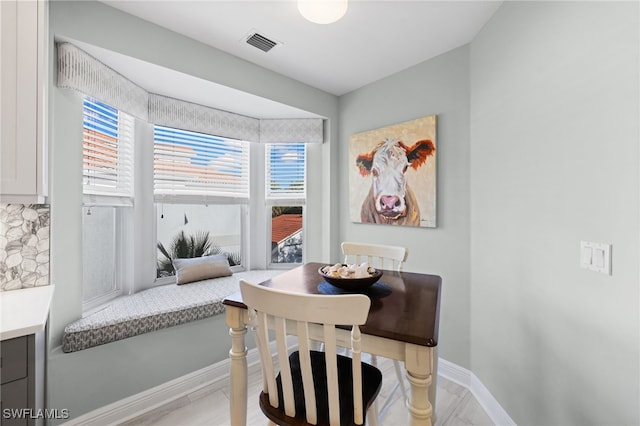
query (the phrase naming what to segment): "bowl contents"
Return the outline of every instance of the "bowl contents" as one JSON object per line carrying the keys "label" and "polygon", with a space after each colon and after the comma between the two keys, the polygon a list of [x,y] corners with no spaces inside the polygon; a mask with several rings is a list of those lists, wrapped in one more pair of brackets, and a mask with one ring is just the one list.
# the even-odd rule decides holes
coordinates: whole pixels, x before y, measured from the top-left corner
{"label": "bowl contents", "polygon": [[322,273],[330,277],[347,279],[352,278],[367,278],[376,273],[375,269],[369,266],[367,262],[365,262],[359,265],[353,264],[342,264],[338,263],[333,265],[328,265],[321,268]]}

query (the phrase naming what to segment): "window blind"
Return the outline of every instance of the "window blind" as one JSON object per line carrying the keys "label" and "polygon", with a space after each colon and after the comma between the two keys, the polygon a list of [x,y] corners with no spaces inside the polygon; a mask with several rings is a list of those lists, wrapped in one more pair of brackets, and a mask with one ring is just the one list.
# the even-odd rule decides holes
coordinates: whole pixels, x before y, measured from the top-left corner
{"label": "window blind", "polygon": [[216,202],[222,197],[246,202],[249,198],[249,143],[161,126],[154,126],[154,194],[156,201],[167,202]]}
{"label": "window blind", "polygon": [[283,201],[289,204],[296,199],[298,204],[303,204],[306,197],[306,145],[303,143],[284,143],[282,144],[267,144],[266,149],[266,192],[266,199],[272,202]]}
{"label": "window blind", "polygon": [[[134,118],[106,104],[90,98],[85,98],[83,105],[83,192],[85,196],[85,204],[107,204],[111,205],[122,204],[131,205],[133,196],[133,152]],[[121,198],[116,202],[115,197]]]}

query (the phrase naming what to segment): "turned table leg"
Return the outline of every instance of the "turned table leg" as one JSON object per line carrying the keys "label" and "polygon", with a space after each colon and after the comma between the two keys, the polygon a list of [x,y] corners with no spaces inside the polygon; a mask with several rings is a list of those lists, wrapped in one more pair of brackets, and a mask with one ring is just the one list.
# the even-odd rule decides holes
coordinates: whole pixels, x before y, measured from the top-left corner
{"label": "turned table leg", "polygon": [[231,425],[238,426],[246,425],[247,409],[247,349],[245,343],[245,336],[247,332],[246,326],[242,320],[240,309],[227,307],[227,323],[230,328],[229,333],[232,341],[232,345],[229,352],[230,358],[230,411]]}
{"label": "turned table leg", "polygon": [[407,345],[405,364],[407,372],[407,377],[410,384],[410,395],[407,403],[410,419],[410,424],[414,426],[420,425],[432,426],[433,407],[429,397],[431,385],[434,383],[432,379],[432,353],[431,348],[422,346],[411,345]]}

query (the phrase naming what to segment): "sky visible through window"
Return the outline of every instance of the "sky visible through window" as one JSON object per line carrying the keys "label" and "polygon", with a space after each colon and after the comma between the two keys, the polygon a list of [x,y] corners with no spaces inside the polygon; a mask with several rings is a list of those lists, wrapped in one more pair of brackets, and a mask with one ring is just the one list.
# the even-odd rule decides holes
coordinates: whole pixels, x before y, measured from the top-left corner
{"label": "sky visible through window", "polygon": [[272,145],[269,155],[271,187],[272,192],[288,191],[297,188],[304,188],[305,168],[305,145],[302,143],[276,144]]}
{"label": "sky visible through window", "polygon": [[113,137],[117,137],[118,133],[118,110],[102,102],[92,99],[84,99],[83,104],[85,111],[83,118],[83,123],[84,127],[107,135]]}

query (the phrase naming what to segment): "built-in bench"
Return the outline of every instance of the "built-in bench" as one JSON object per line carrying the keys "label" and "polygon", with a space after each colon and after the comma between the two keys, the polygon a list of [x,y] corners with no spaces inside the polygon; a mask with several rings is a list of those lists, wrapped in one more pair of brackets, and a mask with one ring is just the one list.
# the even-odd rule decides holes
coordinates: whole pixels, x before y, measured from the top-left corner
{"label": "built-in bench", "polygon": [[67,325],[64,332],[62,346],[63,352],[73,352],[161,329],[217,315],[224,312],[223,300],[229,295],[239,290],[239,279],[257,283],[264,281],[282,272],[277,270],[255,270],[234,273],[230,276],[204,280],[183,285],[172,284],[159,286],[117,299],[106,308]]}

